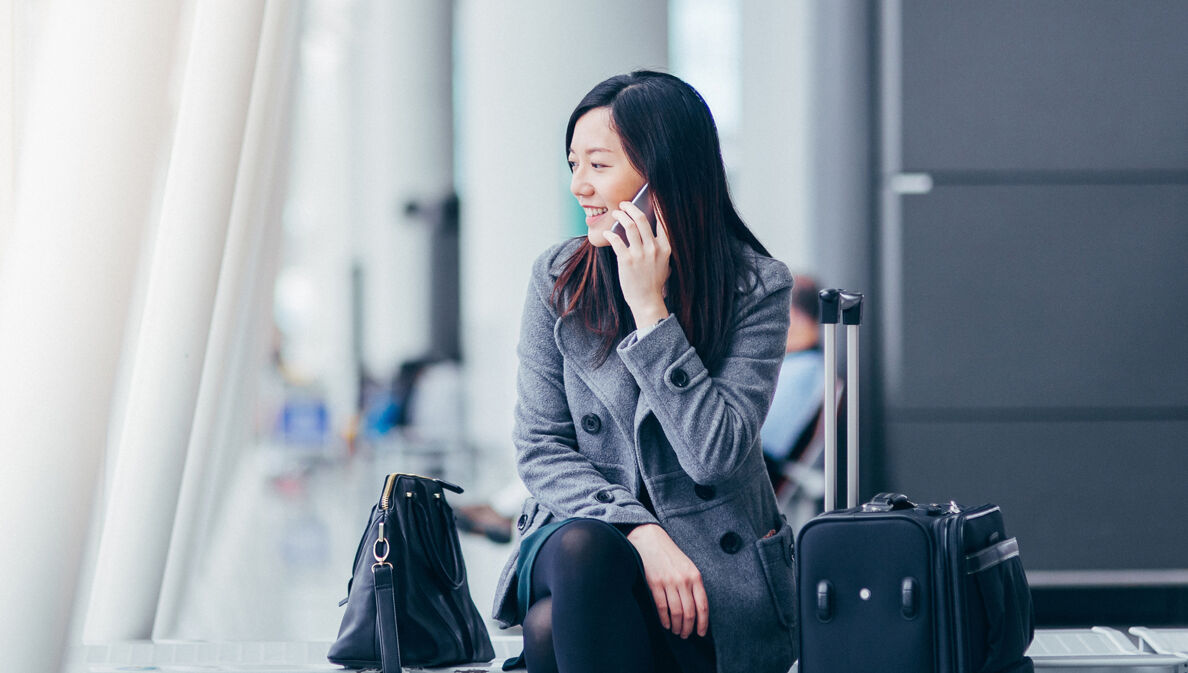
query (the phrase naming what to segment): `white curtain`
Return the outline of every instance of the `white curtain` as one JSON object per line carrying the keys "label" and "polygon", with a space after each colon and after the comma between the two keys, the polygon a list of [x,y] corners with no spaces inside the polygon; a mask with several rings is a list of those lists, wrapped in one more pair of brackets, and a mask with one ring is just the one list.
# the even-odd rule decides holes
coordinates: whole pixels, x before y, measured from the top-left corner
{"label": "white curtain", "polygon": [[[69,640],[69,620],[83,587],[93,585],[88,635],[106,639],[150,638],[155,623],[167,627],[178,596],[176,560],[200,540],[178,533],[202,530],[203,503],[211,501],[220,450],[225,452],[236,400],[219,400],[219,394],[248,379],[262,321],[249,319],[268,298],[275,262],[259,259],[278,236],[278,173],[287,140],[287,95],[300,3],[281,0],[94,0],[40,3],[25,100],[16,100],[21,63],[9,52],[0,58],[0,164],[0,416],[0,538],[11,553],[0,555],[0,651],[13,671],[58,671]],[[85,542],[105,456],[114,461],[96,564],[86,563]],[[0,34],[7,49],[22,26],[12,0],[0,4]],[[116,400],[121,357],[127,358],[126,400]]]}
{"label": "white curtain", "polygon": [[165,145],[170,114],[167,95],[179,19],[178,2],[59,2],[42,5],[26,100],[13,105],[24,112],[13,221],[0,260],[0,446],[5,454],[0,479],[0,537],[9,551],[0,556],[0,649],[12,670],[51,671],[60,667],[109,420],[116,374],[142,234],[152,208],[158,156]]}
{"label": "white curtain", "polygon": [[16,110],[17,93],[16,74],[19,68],[18,61],[23,60],[18,55],[17,0],[0,0],[0,44],[7,46],[0,52],[0,259],[2,259],[8,237],[12,227],[15,197],[15,165],[17,153]]}
{"label": "white curtain", "polygon": [[209,526],[220,511],[219,503],[229,479],[227,467],[248,438],[236,422],[245,419],[237,412],[251,407],[249,392],[260,369],[255,365],[266,357],[267,339],[255,338],[271,328],[272,280],[275,276],[277,256],[268,252],[279,249],[289,136],[295,54],[299,29],[299,3],[269,2],[265,12],[227,241],[189,445],[153,634],[156,639],[177,637],[178,620],[195,569],[193,563],[214,532]]}
{"label": "white curtain", "polygon": [[181,98],[139,330],[135,338],[134,361],[106,511],[95,572],[101,580],[94,584],[85,637],[97,641],[150,638],[166,561],[198,395],[231,212],[263,16],[263,0],[205,0],[196,4],[192,35],[181,87]]}

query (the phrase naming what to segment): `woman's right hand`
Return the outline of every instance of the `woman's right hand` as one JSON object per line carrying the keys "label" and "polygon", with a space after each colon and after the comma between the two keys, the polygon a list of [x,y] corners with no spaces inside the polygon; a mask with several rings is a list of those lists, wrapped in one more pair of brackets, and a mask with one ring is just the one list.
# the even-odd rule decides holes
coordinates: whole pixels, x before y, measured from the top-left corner
{"label": "woman's right hand", "polygon": [[654,524],[645,524],[636,527],[626,536],[638,551],[643,562],[646,579],[657,607],[662,626],[682,638],[687,638],[695,629],[699,636],[706,636],[709,627],[708,600],[699,570],[675,543],[661,526]]}

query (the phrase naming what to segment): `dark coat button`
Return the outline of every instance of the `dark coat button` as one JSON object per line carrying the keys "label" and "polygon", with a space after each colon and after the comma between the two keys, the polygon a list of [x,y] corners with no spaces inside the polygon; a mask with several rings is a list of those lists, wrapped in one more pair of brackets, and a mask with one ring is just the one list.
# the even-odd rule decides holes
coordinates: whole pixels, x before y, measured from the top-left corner
{"label": "dark coat button", "polygon": [[715,489],[713,486],[697,484],[694,488],[695,495],[702,500],[712,500],[715,495]]}
{"label": "dark coat button", "polygon": [[528,519],[526,514],[521,514],[517,522],[517,530],[523,531],[527,523]]}
{"label": "dark coat button", "polygon": [[601,428],[601,421],[598,415],[594,414],[586,414],[582,419],[582,426],[585,431],[590,434],[597,434]]}
{"label": "dark coat button", "polygon": [[737,553],[742,548],[742,541],[739,535],[734,532],[728,532],[720,539],[720,546],[726,553],[731,554]]}
{"label": "dark coat button", "polygon": [[603,490],[596,492],[595,496],[596,500],[601,503],[608,503],[612,502],[613,498],[612,494],[609,491]]}
{"label": "dark coat button", "polygon": [[689,380],[688,374],[682,368],[675,368],[670,375],[670,380],[673,385],[679,388],[683,388],[688,384]]}

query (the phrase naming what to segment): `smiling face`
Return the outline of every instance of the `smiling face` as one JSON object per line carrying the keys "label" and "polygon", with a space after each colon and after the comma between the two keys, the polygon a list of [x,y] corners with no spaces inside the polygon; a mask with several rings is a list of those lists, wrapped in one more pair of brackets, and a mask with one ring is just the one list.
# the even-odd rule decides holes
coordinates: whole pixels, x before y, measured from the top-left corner
{"label": "smiling face", "polygon": [[589,243],[599,247],[609,245],[605,237],[616,221],[608,211],[618,208],[621,201],[631,201],[645,183],[645,178],[633,167],[624,150],[618,133],[612,128],[610,108],[597,107],[584,114],[575,124],[568,157],[572,173],[571,191],[585,211]]}

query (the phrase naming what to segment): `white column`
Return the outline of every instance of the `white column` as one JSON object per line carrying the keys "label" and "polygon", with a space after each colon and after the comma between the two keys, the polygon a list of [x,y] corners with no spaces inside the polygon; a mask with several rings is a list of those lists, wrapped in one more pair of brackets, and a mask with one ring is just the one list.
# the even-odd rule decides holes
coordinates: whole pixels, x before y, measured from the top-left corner
{"label": "white column", "polygon": [[743,219],[772,254],[796,271],[815,269],[811,233],[815,223],[812,216],[814,183],[811,109],[813,78],[813,0],[750,0],[739,5],[742,16],[742,80],[741,169],[733,178],[733,194]]}
{"label": "white column", "polygon": [[189,441],[231,211],[263,16],[264,0],[207,0],[196,3],[192,40],[185,71],[180,108],[151,269],[122,434],[100,547],[85,638],[99,640],[140,639],[151,636]]}
{"label": "white column", "polygon": [[113,388],[141,237],[152,206],[159,152],[169,118],[168,83],[175,53],[180,2],[158,0],[63,2],[41,4],[36,70],[29,79],[14,223],[0,263],[0,448],[3,464],[0,476],[0,534],[6,551],[0,555],[0,647],[7,669],[33,672],[58,672],[67,643],[68,626],[108,426]]}
{"label": "white column", "polygon": [[211,512],[216,508],[216,495],[225,492],[227,484],[214,481],[218,471],[214,466],[244,448],[222,441],[234,435],[227,426],[236,416],[235,409],[245,404],[241,366],[258,375],[259,370],[246,356],[246,344],[255,341],[258,285],[272,283],[274,278],[261,275],[261,258],[266,256],[265,241],[274,246],[278,238],[280,210],[271,207],[275,199],[283,197],[283,191],[273,188],[284,169],[278,165],[287,137],[291,83],[299,21],[300,4],[283,0],[268,0],[264,19],[227,240],[197,402],[158,609],[152,636],[157,639],[174,637],[189,581],[208,542],[204,535]]}
{"label": "white column", "polygon": [[350,112],[352,105],[349,79],[351,36],[351,14],[340,2],[310,1],[306,7],[295,96],[291,194],[284,209],[287,235],[278,285],[279,326],[284,333],[283,355],[288,369],[327,403],[332,433],[344,427],[355,410],[358,379],[353,348],[354,332],[351,286],[355,229],[351,202],[352,160]]}
{"label": "white column", "polygon": [[459,0],[456,4],[458,93],[459,180],[462,214],[462,306],[469,438],[497,463],[493,477],[506,479],[512,464],[512,414],[515,398],[516,344],[521,311],[532,262],[541,251],[573,233],[576,204],[569,191],[569,174],[565,159],[564,134],[569,115],[585,93],[606,77],[644,67],[663,68],[667,65],[667,3],[662,0],[586,0],[560,3],[550,0],[497,3],[482,0]]}
{"label": "white column", "polygon": [[400,362],[425,353],[430,348],[429,317],[436,308],[429,303],[430,233],[427,220],[404,213],[407,202],[434,203],[453,192],[452,3],[439,0],[407,0],[400,2],[369,2],[357,6],[352,72],[355,158],[351,185],[354,221],[358,236],[356,254],[364,273],[362,340],[363,362],[369,372],[384,379],[391,376]]}

